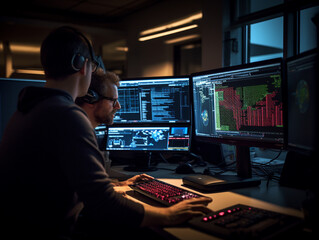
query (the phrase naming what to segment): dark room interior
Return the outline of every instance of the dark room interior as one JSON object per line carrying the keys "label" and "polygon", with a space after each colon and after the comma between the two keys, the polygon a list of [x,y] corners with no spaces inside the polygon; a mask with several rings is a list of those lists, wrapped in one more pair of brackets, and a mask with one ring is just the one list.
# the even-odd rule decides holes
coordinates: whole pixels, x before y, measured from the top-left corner
{"label": "dark room interior", "polygon": [[[22,1],[12,0],[0,8],[0,177],[0,219],[8,224],[0,228],[0,234],[8,225],[3,239],[19,239],[22,235],[36,239],[107,239],[111,236],[119,238],[166,239],[277,239],[284,237],[313,240],[318,234],[315,224],[318,211],[318,189],[316,177],[318,154],[318,76],[319,3],[313,0],[183,0],[110,0]],[[72,72],[52,78],[43,58],[45,51],[45,41],[51,33],[65,26],[85,44],[89,55],[82,55],[81,48],[70,55]],[[42,96],[43,88],[49,94],[63,95],[73,109],[77,109],[86,119],[82,128],[75,122],[67,128],[61,120],[71,115],[64,109],[65,117],[50,105],[41,112],[35,102],[22,105],[33,97],[41,106],[49,100]],[[78,86],[68,91],[58,78]],[[103,78],[115,78],[102,87]],[[75,222],[72,231],[65,231],[71,222]],[[58,69],[65,61],[59,59],[56,65]],[[66,198],[55,196],[60,192],[66,193]],[[79,78],[88,80],[86,88]],[[102,113],[108,116],[103,119],[97,117]],[[64,183],[62,190],[55,181]],[[178,205],[185,213],[177,212]],[[79,141],[85,131],[84,141]],[[50,136],[60,136],[56,141]],[[60,100],[51,104],[60,105]],[[67,152],[64,158],[58,155]]]}

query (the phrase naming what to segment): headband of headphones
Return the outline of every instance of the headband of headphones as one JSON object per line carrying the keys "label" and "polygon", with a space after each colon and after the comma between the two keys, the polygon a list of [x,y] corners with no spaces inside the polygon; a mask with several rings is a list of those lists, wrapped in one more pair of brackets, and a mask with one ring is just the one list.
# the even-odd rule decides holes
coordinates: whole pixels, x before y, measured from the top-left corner
{"label": "headband of headphones", "polygon": [[[74,54],[71,59],[71,66],[74,71],[79,71],[84,65],[86,60],[86,56],[84,56],[80,53],[74,53]],[[98,64],[97,58],[94,53],[94,52],[93,48],[90,42],[85,35],[80,32],[76,29],[72,27],[68,26],[65,26],[61,28],[63,28],[68,29],[72,31],[82,38],[86,43],[87,45],[91,56],[91,60],[97,62]]]}
{"label": "headband of headphones", "polygon": [[78,98],[80,99],[84,102],[91,104],[95,103],[95,102],[99,101],[100,98],[98,93],[93,90],[89,88],[87,94],[85,96]]}

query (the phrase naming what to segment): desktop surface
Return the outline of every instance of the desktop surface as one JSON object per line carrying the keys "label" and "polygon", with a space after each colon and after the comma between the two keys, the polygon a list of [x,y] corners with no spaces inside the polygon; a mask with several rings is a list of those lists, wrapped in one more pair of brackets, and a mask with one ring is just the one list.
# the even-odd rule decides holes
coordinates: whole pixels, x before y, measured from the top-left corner
{"label": "desktop surface", "polygon": [[[177,174],[174,170],[177,166],[177,164],[165,163],[160,163],[156,166],[159,170],[148,174],[160,180],[181,188],[209,197],[213,198],[213,201],[208,206],[211,210],[216,211],[238,204],[248,205],[254,207],[276,212],[300,218],[303,218],[302,203],[307,197],[307,193],[303,190],[284,187],[279,185],[278,182],[262,180],[259,186],[230,190],[213,193],[204,193],[184,186],[182,178],[188,176],[197,175],[205,169],[205,167],[195,167],[195,174]],[[166,227],[158,229],[153,229],[157,232],[161,233],[166,237],[169,235],[172,239],[176,238],[181,239],[218,239],[216,236],[197,230],[188,225],[180,225],[182,226]],[[143,204],[147,204],[156,205],[157,203],[153,200],[134,192],[129,186],[123,188],[126,192],[128,197]],[[113,166],[112,169],[128,176],[139,174],[141,172],[127,172],[123,170],[125,166],[118,165],[120,166]]]}

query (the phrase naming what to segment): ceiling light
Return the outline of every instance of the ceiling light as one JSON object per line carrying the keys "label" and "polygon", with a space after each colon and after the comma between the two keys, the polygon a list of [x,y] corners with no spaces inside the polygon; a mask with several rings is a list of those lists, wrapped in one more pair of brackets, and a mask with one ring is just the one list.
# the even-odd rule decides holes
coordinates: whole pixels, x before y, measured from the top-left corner
{"label": "ceiling light", "polygon": [[202,13],[200,12],[183,19],[173,22],[168,24],[153,28],[143,31],[139,34],[142,36],[158,32],[171,29],[171,28],[175,28],[192,22],[192,21],[197,20],[202,18]]}
{"label": "ceiling light", "polygon": [[27,53],[40,53],[40,46],[28,45],[12,44],[10,44],[10,49],[12,52]]}
{"label": "ceiling light", "polygon": [[189,35],[177,38],[171,39],[165,41],[166,44],[172,44],[181,42],[194,39],[200,38],[200,35],[198,34],[191,34],[193,35]]}
{"label": "ceiling light", "polygon": [[118,51],[123,52],[128,52],[128,47],[119,47],[121,46],[115,48],[117,52]]}
{"label": "ceiling light", "polygon": [[44,75],[44,71],[43,70],[39,70],[25,69],[15,69],[16,74],[17,73],[24,74],[31,74],[40,75]]}
{"label": "ceiling light", "polygon": [[198,25],[196,24],[192,24],[194,25],[191,25],[175,29],[163,32],[162,32],[155,34],[143,37],[141,37],[140,36],[139,41],[144,41],[165,36],[176,33],[184,31],[198,27]]}

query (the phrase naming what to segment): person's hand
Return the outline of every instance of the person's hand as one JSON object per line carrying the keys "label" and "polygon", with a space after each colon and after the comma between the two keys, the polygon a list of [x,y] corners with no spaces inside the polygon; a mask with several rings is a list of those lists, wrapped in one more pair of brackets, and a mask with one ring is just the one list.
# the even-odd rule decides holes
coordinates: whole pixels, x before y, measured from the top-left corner
{"label": "person's hand", "polygon": [[174,225],[183,223],[192,218],[198,216],[202,216],[211,212],[213,211],[206,207],[211,201],[212,203],[212,199],[207,197],[200,197],[182,201],[168,208],[166,208],[168,218],[166,223],[163,225]]}
{"label": "person's hand", "polygon": [[127,185],[130,185],[138,182],[150,180],[154,179],[153,177],[146,174],[140,174],[128,179],[125,181]]}
{"label": "person's hand", "polygon": [[113,184],[116,186],[128,186],[138,182],[150,180],[154,179],[154,178],[146,174],[140,174],[126,180],[127,181],[123,181]]}
{"label": "person's hand", "polygon": [[187,200],[184,200],[172,206],[168,207],[155,207],[147,204],[143,204],[145,212],[143,220],[141,224],[142,227],[149,226],[170,226],[179,224],[183,223],[192,218],[197,216],[201,216],[209,213],[212,211],[206,207],[213,199],[206,197],[201,197],[199,198],[195,198]]}
{"label": "person's hand", "polygon": [[113,186],[114,191],[121,194],[121,195],[125,197],[126,195],[126,189],[122,187],[115,186],[114,188]]}

